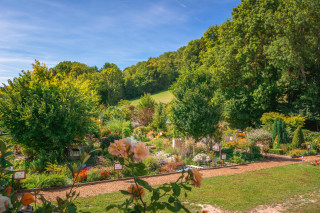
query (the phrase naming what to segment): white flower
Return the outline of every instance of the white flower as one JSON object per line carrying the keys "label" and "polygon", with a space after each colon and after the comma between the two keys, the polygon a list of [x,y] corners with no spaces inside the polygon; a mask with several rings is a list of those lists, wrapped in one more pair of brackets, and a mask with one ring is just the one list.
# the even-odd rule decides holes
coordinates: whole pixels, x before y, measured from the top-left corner
{"label": "white flower", "polygon": [[209,156],[208,155],[203,153],[200,153],[196,155],[193,159],[194,162],[209,162],[210,160]]}
{"label": "white flower", "polygon": [[4,196],[3,197],[1,193],[0,196],[0,213],[1,213],[5,212],[7,208],[11,208],[13,207],[11,203],[11,201],[8,197]]}

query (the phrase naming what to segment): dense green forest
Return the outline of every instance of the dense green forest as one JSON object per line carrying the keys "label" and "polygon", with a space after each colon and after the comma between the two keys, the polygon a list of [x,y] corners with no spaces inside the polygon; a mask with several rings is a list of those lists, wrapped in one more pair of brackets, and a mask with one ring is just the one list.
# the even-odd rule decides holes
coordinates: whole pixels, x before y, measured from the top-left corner
{"label": "dense green forest", "polygon": [[[193,108],[198,111],[202,108],[214,109],[222,119],[228,122],[233,126],[239,128],[259,125],[261,115],[266,112],[278,112],[295,115],[299,114],[307,117],[307,127],[314,129],[320,129],[320,5],[318,0],[243,0],[239,6],[233,9],[231,18],[220,25],[215,25],[208,28],[203,37],[189,42],[188,45],[173,52],[167,52],[156,58],[152,58],[121,70],[115,64],[107,62],[102,68],[90,67],[85,64],[77,62],[64,61],[52,68],[52,76],[71,77],[80,81],[86,81],[89,88],[97,92],[100,104],[107,105],[115,105],[122,99],[131,99],[139,97],[145,93],[151,93],[171,89],[175,96],[174,107],[175,113],[179,113],[179,109],[184,110],[184,113],[193,113]],[[9,85],[14,86],[18,80],[9,81]],[[186,103],[195,103],[192,105],[185,107]],[[197,107],[197,102],[202,105]]]}

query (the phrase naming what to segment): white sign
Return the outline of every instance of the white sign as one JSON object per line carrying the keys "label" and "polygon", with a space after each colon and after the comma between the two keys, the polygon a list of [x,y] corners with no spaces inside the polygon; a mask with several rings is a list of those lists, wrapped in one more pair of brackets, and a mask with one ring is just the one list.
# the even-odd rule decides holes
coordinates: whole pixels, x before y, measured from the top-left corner
{"label": "white sign", "polygon": [[310,149],[311,147],[310,143],[309,145],[308,143],[307,148]]}
{"label": "white sign", "polygon": [[21,170],[19,171],[15,171],[13,175],[13,179],[17,180],[24,179],[26,178],[26,174],[25,170]]}
{"label": "white sign", "polygon": [[114,170],[122,170],[122,165],[119,163],[115,163],[114,166]]}
{"label": "white sign", "polygon": [[79,157],[80,155],[80,151],[72,151],[74,150],[70,151],[70,157]]}
{"label": "white sign", "polygon": [[223,153],[222,155],[221,153],[221,160],[226,160],[227,158],[227,154]]}

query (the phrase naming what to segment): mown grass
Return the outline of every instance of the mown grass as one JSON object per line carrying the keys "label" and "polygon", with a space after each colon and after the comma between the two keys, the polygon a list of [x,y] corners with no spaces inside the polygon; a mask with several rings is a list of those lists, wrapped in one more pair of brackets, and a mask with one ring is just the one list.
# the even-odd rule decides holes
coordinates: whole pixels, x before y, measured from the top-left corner
{"label": "mown grass", "polygon": [[[164,103],[168,103],[172,101],[170,100],[172,100],[174,96],[173,95],[170,91],[166,91],[158,93],[151,95],[151,97],[158,103],[160,102]],[[131,104],[135,106],[137,106],[139,104],[140,100],[140,97],[139,99],[135,99],[131,101]]]}
{"label": "mown grass", "polygon": [[[222,176],[204,179],[201,188],[194,188],[188,194],[188,198],[181,197],[181,199],[189,203],[216,205],[225,210],[236,210],[241,212],[245,212],[260,205],[270,205],[278,203],[283,203],[287,199],[296,195],[303,195],[320,189],[319,179],[320,175],[320,169],[310,165],[304,165],[297,164],[293,165],[278,167],[239,174]],[[77,199],[77,205],[80,210],[94,212],[104,212],[105,207],[111,203],[120,203],[124,201],[126,197],[118,192]],[[191,208],[193,213],[200,209],[193,206],[186,205]],[[306,206],[309,212],[313,212],[312,207]],[[314,204],[313,207],[318,207],[318,204]],[[150,196],[147,194],[147,198]]]}

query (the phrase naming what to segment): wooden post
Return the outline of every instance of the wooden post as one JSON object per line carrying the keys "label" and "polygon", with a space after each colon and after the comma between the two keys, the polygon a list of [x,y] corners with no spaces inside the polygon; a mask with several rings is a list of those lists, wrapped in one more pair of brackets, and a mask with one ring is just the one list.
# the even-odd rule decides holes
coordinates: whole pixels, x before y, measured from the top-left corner
{"label": "wooden post", "polygon": [[220,157],[221,157],[222,162],[222,166],[224,166],[224,162],[227,158],[227,154],[226,153],[222,153]]}

